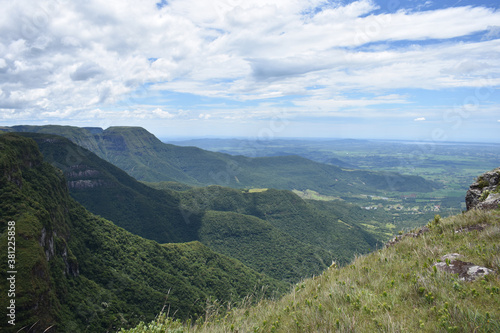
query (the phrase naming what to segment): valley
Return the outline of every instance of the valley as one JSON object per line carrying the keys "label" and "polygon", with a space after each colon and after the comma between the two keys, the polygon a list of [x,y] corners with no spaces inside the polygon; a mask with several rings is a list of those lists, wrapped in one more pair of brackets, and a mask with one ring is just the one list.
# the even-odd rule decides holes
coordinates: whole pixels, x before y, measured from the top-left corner
{"label": "valley", "polygon": [[[397,192],[388,190],[382,197],[367,193],[351,194],[347,193],[337,196],[331,196],[326,193],[312,189],[293,189],[297,194],[305,199],[318,200],[345,200],[369,209],[383,209],[398,220],[398,216],[404,216],[404,220],[418,221],[417,224],[423,224],[435,214],[446,216],[455,214],[465,209],[463,194],[477,175],[500,165],[500,144],[488,143],[462,143],[368,140],[330,139],[276,139],[272,140],[228,139],[192,139],[183,141],[162,139],[167,142],[182,146],[194,146],[212,151],[251,157],[280,156],[295,155],[310,159],[317,162],[329,164],[348,169],[372,170],[383,172],[396,172],[403,175],[420,176],[428,180],[439,182],[443,186],[424,192],[410,191]],[[407,223],[396,223],[398,229],[412,226]]]}
{"label": "valley", "polygon": [[[302,278],[320,273],[334,260],[340,264],[348,263],[356,253],[365,253],[377,247],[392,235],[391,231],[380,232],[376,219],[382,221],[384,217],[368,213],[356,206],[345,203],[337,203],[328,210],[311,202],[306,202],[290,191],[269,189],[247,190],[234,189],[215,185],[206,187],[172,186],[166,187],[152,182],[146,186],[84,148],[78,146],[66,139],[52,135],[32,133],[21,133],[21,135],[35,140],[46,160],[61,169],[68,180],[69,191],[74,198],[92,212],[113,221],[119,226],[133,233],[160,243],[199,241],[216,251],[233,257],[260,272],[281,280],[295,282]],[[61,152],[72,151],[71,159]],[[347,222],[339,223],[340,218]]]}
{"label": "valley", "polygon": [[30,1],[2,1],[0,31],[0,333],[500,333],[500,20],[500,0],[417,1],[348,0],[278,1],[194,0]]}
{"label": "valley", "polygon": [[[257,297],[273,297],[287,291],[287,284],[252,270],[239,261],[215,252],[199,242],[174,243],[163,245],[130,233],[111,222],[89,212],[70,197],[63,174],[45,161],[34,141],[20,136],[7,134],[0,136],[0,213],[1,253],[7,253],[6,231],[8,221],[14,221],[16,228],[16,260],[17,264],[16,295],[16,326],[2,326],[2,331],[17,332],[25,326],[32,332],[97,332],[116,331],[120,328],[137,325],[141,320],[151,320],[165,307],[173,309],[177,318],[187,319],[203,312],[206,300],[212,298],[225,302],[238,303],[251,294]],[[1,260],[0,265],[2,272],[7,272],[7,260]],[[8,299],[2,296],[0,302],[1,308],[7,308]],[[1,290],[7,290],[7,279],[1,279],[0,284]]]}
{"label": "valley", "polygon": [[[348,266],[343,268],[331,267],[319,276],[295,284],[288,294],[278,300],[263,300],[254,306],[211,309],[209,319],[187,324],[161,315],[153,322],[143,323],[132,330],[123,330],[122,333],[148,333],[160,328],[168,332],[190,332],[201,333],[230,332],[423,332],[427,333],[442,332],[498,332],[500,328],[500,280],[498,276],[499,262],[498,248],[500,240],[499,225],[500,221],[499,210],[493,211],[473,211],[444,219],[436,218],[427,225],[428,231],[422,232],[419,237],[406,236],[394,245],[357,258]],[[437,267],[452,267],[466,262],[471,266],[494,269],[488,274],[480,274],[470,280]],[[453,254],[460,254],[460,260],[450,260]],[[487,224],[484,229],[472,228],[482,223]]]}
{"label": "valley", "polygon": [[[454,206],[453,193],[459,193],[461,177],[448,182],[439,177],[443,171],[429,170],[433,176],[426,179],[417,173],[401,174],[389,166],[377,165],[374,172],[361,162],[372,159],[359,153],[357,163],[364,167],[347,168],[294,155],[249,157],[165,144],[142,128],[116,127],[105,130],[58,126],[15,126],[0,135],[2,181],[1,232],[5,236],[8,221],[15,221],[20,234],[19,256],[25,260],[20,268],[24,272],[19,277],[19,305],[23,312],[18,321],[31,325],[35,317],[40,332],[56,321],[55,332],[90,330],[98,332],[133,327],[141,321],[149,322],[167,306],[174,311],[173,317],[184,320],[200,319],[202,313],[212,307],[218,314],[223,303],[249,307],[251,303],[280,298],[292,286],[303,285],[301,281],[327,275],[332,267],[349,269],[356,258],[382,251],[384,246],[393,236],[426,224],[437,215],[451,215],[461,211],[462,205]],[[42,309],[28,309],[33,302],[47,304]],[[274,155],[272,144],[268,154]],[[487,162],[494,163],[494,155]]]}
{"label": "valley", "polygon": [[[386,204],[385,200],[379,198],[389,198],[393,200],[385,218],[395,225],[398,230],[416,224],[422,225],[433,216],[433,211],[437,205],[440,214],[445,215],[458,212],[461,208],[458,197],[442,196],[443,191],[458,195],[459,190],[453,190],[455,185],[448,185],[438,178],[426,179],[418,175],[405,175],[389,170],[375,171],[340,167],[312,160],[309,152],[305,158],[294,153],[306,149],[293,142],[280,143],[284,148],[269,142],[269,150],[263,149],[263,143],[257,142],[259,149],[247,150],[247,156],[206,151],[192,146],[185,147],[164,143],[144,129],[133,127],[111,127],[105,130],[97,128],[82,128],[66,126],[13,126],[7,131],[47,133],[64,136],[80,146],[90,150],[103,159],[122,169],[138,180],[149,182],[170,182],[187,184],[191,186],[217,185],[243,189],[271,188],[301,191],[313,191],[326,196],[336,197],[353,204],[371,209],[378,208]],[[326,148],[313,146],[307,149],[323,152]],[[360,142],[353,142],[353,150],[364,144]],[[68,150],[68,156],[78,159],[78,155]],[[407,202],[413,198],[417,198],[410,206]],[[409,219],[413,222],[404,223]]]}

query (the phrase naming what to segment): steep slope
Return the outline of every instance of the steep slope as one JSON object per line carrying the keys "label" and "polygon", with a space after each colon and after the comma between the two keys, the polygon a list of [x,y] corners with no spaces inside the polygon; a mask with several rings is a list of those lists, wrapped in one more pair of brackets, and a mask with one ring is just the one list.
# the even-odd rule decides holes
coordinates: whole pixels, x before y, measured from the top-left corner
{"label": "steep slope", "polygon": [[500,211],[488,211],[472,210],[463,214],[443,219],[438,216],[425,227],[402,236],[386,248],[356,259],[349,266],[339,269],[333,266],[322,275],[297,284],[291,293],[276,301],[262,302],[256,306],[233,308],[228,312],[221,308],[219,314],[191,328],[164,316],[147,327],[144,323],[135,328],[134,333],[154,332],[161,324],[165,331],[188,332],[390,332],[500,332]]}
{"label": "steep slope", "polygon": [[[359,253],[365,253],[376,247],[381,238],[376,238],[364,231],[353,219],[347,223],[338,221],[351,211],[362,221],[358,212],[359,208],[352,206],[346,210],[343,203],[337,203],[346,213],[338,215],[335,210],[320,212],[291,192],[282,190],[270,190],[253,193],[219,186],[185,189],[179,192],[168,190],[158,191],[141,184],[121,170],[68,140],[58,136],[32,133],[21,134],[36,140],[46,160],[63,170],[71,195],[92,212],[111,220],[117,225],[143,237],[161,242],[181,242],[198,240],[213,249],[242,261],[246,265],[275,278],[291,281],[318,274],[326,268],[333,259],[339,263],[346,263]],[[245,230],[250,232],[223,233],[218,229],[223,227],[228,230]]]}
{"label": "steep slope", "polygon": [[61,135],[86,148],[119,167],[137,179],[151,182],[164,181],[176,181],[196,185],[206,185],[215,184],[238,188],[258,187],[301,190],[312,189],[323,194],[336,195],[355,194],[359,193],[368,194],[391,191],[429,191],[440,185],[415,176],[411,177],[392,173],[358,171],[353,172],[331,165],[322,164],[297,156],[289,156],[250,158],[206,151],[195,147],[181,147],[163,143],[143,128],[133,127],[111,127],[99,133],[98,131],[74,127],[15,126],[10,129],[16,131],[41,132]]}
{"label": "steep slope", "polygon": [[31,133],[21,133],[22,136],[28,137],[36,141],[45,159],[63,172],[67,180],[70,195],[92,212],[112,221],[119,226],[133,233],[160,243],[193,241],[197,239],[197,230],[199,226],[192,223],[187,224],[182,214],[180,199],[174,191],[159,191],[151,188],[139,182],[120,169],[98,157],[93,153],[60,136]]}
{"label": "steep slope", "polygon": [[69,196],[63,174],[44,161],[34,141],[15,135],[5,134],[0,136],[0,253],[11,253],[10,261],[0,260],[0,270],[14,279],[0,281],[1,291],[11,290],[13,294],[0,299],[0,306],[4,309],[15,303],[14,318],[4,316],[0,325],[7,332],[27,331],[32,332],[104,332],[136,324],[140,320],[152,320],[164,306],[181,319],[203,313],[205,299],[212,297],[222,301],[238,301],[248,294],[263,290],[269,295],[285,288],[283,284],[253,271],[236,260],[217,254],[198,242],[162,245],[129,233],[110,222],[91,214]]}

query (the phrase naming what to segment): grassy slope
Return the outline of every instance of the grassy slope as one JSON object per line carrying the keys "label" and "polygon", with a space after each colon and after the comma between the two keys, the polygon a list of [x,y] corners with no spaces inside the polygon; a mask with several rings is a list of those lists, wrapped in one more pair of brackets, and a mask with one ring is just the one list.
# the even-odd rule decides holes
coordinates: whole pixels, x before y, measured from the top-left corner
{"label": "grassy slope", "polygon": [[[63,174],[44,161],[34,141],[10,134],[0,135],[0,253],[7,253],[7,221],[16,221],[16,326],[9,327],[4,316],[0,325],[8,332],[16,332],[24,326],[35,325],[28,331],[36,333],[54,325],[50,332],[102,332],[136,324],[140,320],[151,320],[166,304],[179,317],[187,318],[201,312],[207,297],[236,302],[253,293],[270,295],[285,288],[284,284],[253,271],[238,261],[216,253],[198,242],[177,245],[171,244],[163,246],[130,233],[108,221],[91,214],[69,196]],[[7,272],[7,260],[0,260],[0,271]],[[7,279],[1,279],[0,284],[1,290],[7,290]],[[5,309],[9,300],[2,296],[0,306]]]}
{"label": "grassy slope", "polygon": [[[157,328],[163,324],[161,332],[374,332],[500,332],[500,211],[492,211],[473,211],[444,219],[437,219],[438,223],[429,223],[431,231],[417,238],[407,237],[395,245],[358,258],[349,266],[340,269],[331,268],[320,276],[299,283],[289,294],[277,301],[262,301],[256,306],[233,308],[228,312],[223,311],[207,320],[198,322],[193,326],[160,317],[157,321],[147,325],[143,324],[127,333],[160,332]],[[433,269],[432,264],[444,255],[457,252],[464,256],[464,260],[493,269],[496,273],[472,282],[460,281],[456,276]],[[475,231],[455,233],[460,228],[479,224],[487,224],[483,231]]]}
{"label": "grassy slope", "polygon": [[206,151],[195,147],[182,147],[163,143],[146,130],[136,127],[111,127],[98,134],[91,135],[89,130],[83,128],[54,126],[47,127],[15,126],[12,130],[58,134],[67,137],[79,145],[89,149],[102,158],[116,165],[139,180],[155,182],[162,181],[176,181],[194,185],[206,185],[215,184],[232,187],[256,187],[305,190],[311,189],[327,195],[356,194],[375,194],[381,191],[431,191],[437,184],[418,177],[403,176],[393,173],[379,173],[363,171],[351,172],[329,165],[319,163],[297,156],[250,158]]}

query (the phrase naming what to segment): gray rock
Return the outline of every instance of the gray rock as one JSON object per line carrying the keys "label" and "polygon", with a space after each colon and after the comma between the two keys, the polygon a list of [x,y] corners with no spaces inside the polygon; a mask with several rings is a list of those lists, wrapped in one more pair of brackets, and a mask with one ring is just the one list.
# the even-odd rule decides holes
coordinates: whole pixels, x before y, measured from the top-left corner
{"label": "gray rock", "polygon": [[462,255],[458,253],[450,253],[452,254],[448,254],[442,257],[441,259],[444,261],[447,259],[451,260],[455,260],[459,258],[460,257],[462,257]]}
{"label": "gray rock", "polygon": [[485,200],[481,203],[479,204],[482,208],[487,209],[495,209],[499,207],[500,201],[500,193],[489,193]]}
{"label": "gray rock", "polygon": [[497,209],[500,205],[500,168],[487,172],[480,176],[476,182],[472,184],[467,192],[465,199],[467,210],[475,209]]}
{"label": "gray rock", "polygon": [[445,255],[441,258],[443,261],[435,263],[434,265],[437,269],[453,274],[458,274],[460,280],[465,281],[472,281],[479,277],[494,273],[494,271],[485,267],[480,266],[470,262],[466,262],[456,259],[463,256],[457,253],[454,253]]}

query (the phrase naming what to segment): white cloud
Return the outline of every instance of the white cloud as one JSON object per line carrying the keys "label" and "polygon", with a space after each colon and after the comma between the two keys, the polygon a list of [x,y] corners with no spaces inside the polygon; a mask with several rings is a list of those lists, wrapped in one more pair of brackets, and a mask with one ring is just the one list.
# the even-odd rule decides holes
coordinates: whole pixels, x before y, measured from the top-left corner
{"label": "white cloud", "polygon": [[416,118],[413,120],[417,122],[420,121],[424,121],[427,119],[424,117],[418,117],[420,118]]}
{"label": "white cloud", "polygon": [[92,78],[98,75],[103,73],[103,69],[98,65],[96,63],[90,62],[86,62],[78,67],[70,76],[73,81],[84,81]]}
{"label": "white cloud", "polygon": [[167,119],[174,118],[174,115],[172,114],[167,111],[165,111],[160,108],[157,108],[152,111],[152,113],[153,115],[158,117],[159,118],[163,118]]}
{"label": "white cloud", "polygon": [[[461,7],[422,11],[401,11],[391,14],[371,14],[379,7],[372,1],[364,0],[354,1],[347,5],[320,0],[280,0],[230,1],[172,0],[159,11],[155,0],[135,1],[103,0],[46,2],[35,5],[27,0],[6,3],[0,15],[0,90],[0,118],[11,117],[11,113],[3,110],[16,110],[20,114],[52,118],[73,117],[95,109],[129,110],[123,117],[138,115],[130,110],[139,105],[144,117],[173,118],[177,116],[169,106],[145,105],[144,99],[163,90],[245,101],[291,96],[296,96],[290,104],[305,112],[307,108],[337,111],[343,108],[364,108],[377,105],[408,103],[408,97],[391,95],[391,89],[408,88],[440,89],[454,87],[484,87],[484,77],[488,76],[488,86],[500,85],[500,40],[496,39],[500,12],[481,7]],[[469,35],[485,31],[485,40],[457,42],[445,40]],[[345,97],[345,93],[354,89],[386,97]],[[216,112],[203,112],[203,118],[216,117]],[[435,43],[419,44],[428,39],[437,39]],[[406,41],[402,47],[397,41]],[[248,111],[249,118],[256,114]]]}

